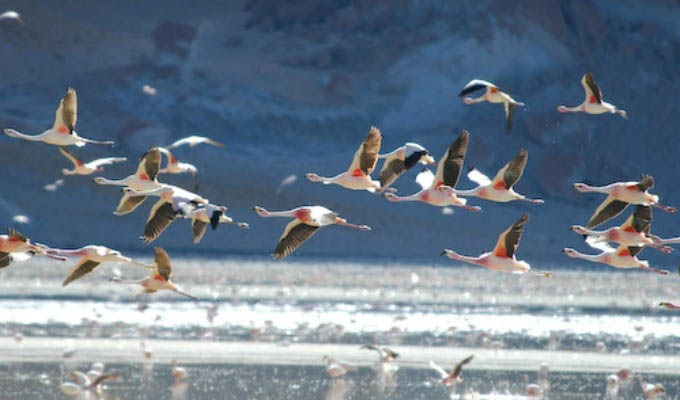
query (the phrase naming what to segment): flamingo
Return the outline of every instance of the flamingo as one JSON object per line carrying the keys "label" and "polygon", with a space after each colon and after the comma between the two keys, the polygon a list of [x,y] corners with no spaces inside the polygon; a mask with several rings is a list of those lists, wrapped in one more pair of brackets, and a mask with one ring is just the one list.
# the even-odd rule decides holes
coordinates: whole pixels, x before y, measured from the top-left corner
{"label": "flamingo", "polygon": [[8,266],[14,261],[22,261],[35,254],[42,255],[62,261],[66,258],[56,256],[48,253],[51,249],[38,243],[34,244],[24,235],[18,231],[9,227],[7,235],[0,235],[0,269]]}
{"label": "flamingo", "polygon": [[162,184],[159,188],[141,192],[130,188],[122,189],[133,196],[144,196],[151,195],[158,196],[159,200],[155,203],[151,210],[147,219],[143,235],[140,238],[147,244],[152,242],[163,233],[163,232],[178,215],[186,216],[200,204],[208,205],[208,200],[196,194],[173,185]]}
{"label": "flamingo", "polygon": [[151,266],[154,270],[151,276],[138,281],[124,281],[117,277],[111,278],[112,282],[127,284],[134,284],[141,285],[144,293],[150,294],[162,290],[169,290],[186,297],[196,300],[198,298],[180,290],[178,286],[171,282],[172,268],[170,258],[166,251],[160,247],[156,247],[154,250],[154,266]]}
{"label": "flamingo", "polygon": [[579,105],[574,107],[558,106],[557,110],[562,113],[575,112],[584,112],[590,114],[615,113],[627,120],[627,115],[626,111],[619,109],[612,104],[608,103],[603,100],[602,90],[596,85],[592,73],[588,72],[582,76],[581,82],[585,92],[585,100]]}
{"label": "flamingo", "polygon": [[436,371],[440,374],[440,379],[433,379],[432,377],[430,381],[440,383],[446,387],[458,385],[457,384],[463,381],[460,377],[462,370],[463,366],[471,362],[474,357],[475,356],[471,355],[459,362],[450,372],[446,372],[441,366],[437,365],[434,361],[430,361],[429,364],[430,368]]}
{"label": "flamingo", "polygon": [[121,254],[122,253],[104,246],[94,245],[88,245],[77,249],[70,250],[58,249],[51,249],[47,251],[52,255],[71,257],[79,256],[81,257],[77,264],[73,267],[61,285],[65,286],[91,272],[101,264],[106,262],[123,263],[131,264],[147,268],[147,266]]}
{"label": "flamingo", "polygon": [[87,163],[84,163],[64,147],[60,145],[59,149],[61,153],[73,163],[75,168],[72,170],[62,169],[62,175],[89,175],[95,172],[99,172],[103,171],[102,166],[109,165],[118,162],[123,162],[128,159],[124,157],[112,157],[96,159]]}
{"label": "flamingo", "polygon": [[[669,254],[673,249],[665,244],[680,244],[680,237],[665,239],[659,237],[651,234],[651,226],[652,214],[650,206],[638,205],[634,213],[632,213],[623,225],[611,228],[601,231],[592,230],[579,225],[572,226],[572,231],[587,237],[587,242],[593,246],[592,242],[609,241],[627,246],[648,246]],[[600,246],[594,245],[595,248],[604,249]]]}
{"label": "flamingo", "polygon": [[[107,185],[126,186],[139,191],[150,190],[160,188],[161,184],[157,181],[157,175],[161,165],[161,153],[159,148],[154,147],[142,155],[135,174],[131,175],[119,180],[110,180],[103,177],[95,177],[94,182],[101,185]],[[124,215],[132,212],[143,203],[147,196],[145,195],[134,196],[129,193],[125,192],[114,212],[115,215]]]}
{"label": "flamingo", "polygon": [[664,385],[660,384],[655,384],[644,382],[641,375],[638,375],[643,396],[646,399],[655,399],[664,395],[665,391]]}
{"label": "flamingo", "polygon": [[379,179],[382,192],[386,189],[401,175],[418,164],[435,164],[435,159],[429,155],[427,149],[416,143],[409,142],[389,153],[377,155],[379,159],[385,159],[379,175]]}
{"label": "flamingo", "polygon": [[680,310],[680,306],[670,302],[667,302],[663,301],[665,302],[660,302],[659,305],[660,306],[670,310]]}
{"label": "flamingo", "polygon": [[346,375],[350,371],[356,371],[357,367],[345,361],[337,360],[327,355],[325,355],[322,359],[323,363],[324,362],[327,374],[333,378],[337,378]]}
{"label": "flamingo", "polygon": [[566,248],[562,251],[568,256],[574,258],[578,258],[593,262],[603,263],[611,266],[617,268],[625,269],[638,268],[663,275],[668,274],[668,271],[650,267],[648,261],[638,260],[637,255],[644,247],[634,246],[629,246],[621,245],[613,251],[605,251],[595,255],[589,255],[581,253],[571,248]]}
{"label": "flamingo", "polygon": [[332,177],[322,177],[314,173],[307,173],[306,178],[313,182],[320,182],[324,184],[337,184],[348,189],[357,190],[366,190],[370,192],[376,192],[380,187],[380,182],[372,180],[370,176],[376,166],[382,138],[380,130],[375,127],[371,127],[369,133],[355,154],[352,163],[347,171]]}
{"label": "flamingo", "polygon": [[88,143],[95,144],[113,146],[114,141],[97,141],[81,137],[76,133],[75,128],[77,117],[77,98],[76,91],[72,88],[68,88],[66,95],[61,99],[60,104],[56,112],[53,127],[37,135],[28,135],[9,128],[5,129],[4,133],[11,137],[32,141],[41,141],[52,145],[65,146],[74,145],[81,147]]}
{"label": "flamingo", "polygon": [[166,167],[159,170],[159,173],[168,173],[175,174],[190,173],[194,179],[194,190],[198,190],[198,185],[197,168],[193,164],[181,162],[167,149],[162,147],[158,149],[167,156],[168,160]]}
{"label": "flamingo", "polygon": [[178,140],[171,144],[164,147],[167,149],[171,149],[179,147],[183,145],[187,145],[187,144],[191,147],[195,147],[196,145],[205,143],[215,147],[224,147],[223,143],[216,141],[207,137],[201,136],[192,135]]}
{"label": "flamingo", "polygon": [[533,272],[546,277],[551,277],[553,273],[544,271],[534,271],[526,261],[518,261],[515,257],[515,253],[518,247],[525,225],[529,219],[529,214],[525,214],[501,234],[498,239],[496,246],[492,252],[487,252],[477,257],[473,257],[463,256],[447,248],[441,253],[451,259],[488,268],[492,270],[515,273]]}
{"label": "flamingo", "polygon": [[272,256],[276,259],[283,259],[292,253],[314,234],[321,227],[334,224],[364,231],[372,229],[366,225],[357,225],[349,223],[338,214],[322,206],[303,206],[295,208],[291,210],[273,212],[265,209],[259,206],[253,208],[260,217],[284,217],[295,218],[291,222],[287,224],[282,235]]}
{"label": "flamingo", "polygon": [[442,207],[450,205],[461,207],[471,211],[480,211],[480,207],[466,205],[466,199],[461,199],[456,196],[454,187],[458,182],[466,153],[469,136],[469,131],[463,130],[458,137],[451,145],[440,160],[435,174],[428,170],[421,172],[416,178],[416,182],[421,186],[422,190],[412,195],[403,197],[397,196],[392,193],[386,193],[385,196],[388,200],[393,202],[420,201],[434,206],[438,206]]}
{"label": "flamingo", "polygon": [[359,348],[362,349],[373,350],[377,352],[379,357],[379,362],[384,363],[391,362],[395,360],[399,357],[399,354],[390,349],[386,347],[382,347],[373,345],[363,345]]}
{"label": "flamingo", "polygon": [[618,376],[615,374],[611,374],[606,377],[606,381],[605,398],[607,400],[614,400],[618,398],[619,390],[620,389],[619,380]]}
{"label": "flamingo", "polygon": [[525,201],[534,204],[542,204],[545,202],[540,199],[531,199],[514,191],[513,187],[520,179],[526,166],[528,158],[528,152],[523,148],[516,157],[499,170],[493,180],[490,179],[476,169],[472,169],[468,174],[468,178],[480,186],[469,190],[456,190],[457,196],[473,196],[492,201],[501,202],[507,202],[515,200]]}
{"label": "flamingo", "polygon": [[483,89],[487,89],[484,95],[477,98],[464,97],[463,102],[468,105],[486,101],[493,103],[503,103],[506,117],[506,131],[509,132],[512,128],[514,110],[518,107],[522,107],[526,104],[515,100],[508,94],[492,83],[484,80],[477,79],[473,79],[465,85],[458,96],[461,97],[471,93]]}
{"label": "flamingo", "polygon": [[23,20],[21,18],[20,14],[17,12],[12,10],[8,10],[0,14],[0,21],[7,19],[9,20],[13,19],[23,24]]}
{"label": "flamingo", "polygon": [[580,192],[595,192],[607,194],[608,196],[600,205],[588,222],[587,228],[592,228],[596,227],[620,214],[629,204],[642,205],[647,205],[659,208],[669,213],[673,213],[678,210],[673,207],[664,205],[659,203],[659,196],[648,193],[648,190],[654,186],[654,180],[652,176],[643,174],[641,180],[637,182],[618,182],[600,187],[591,186],[581,183],[575,183],[574,188]]}
{"label": "flamingo", "polygon": [[60,390],[68,396],[83,399],[95,398],[97,399],[104,398],[103,395],[101,386],[104,382],[111,381],[118,381],[122,378],[119,374],[113,373],[103,373],[93,379],[86,374],[79,371],[71,371],[70,374],[75,382],[64,382],[60,384]]}
{"label": "flamingo", "polygon": [[179,366],[177,360],[173,360],[171,374],[173,378],[173,381],[170,387],[172,394],[171,399],[185,399],[189,384],[188,379],[188,374],[187,370],[183,367]]}
{"label": "flamingo", "polygon": [[529,383],[529,378],[527,374],[524,374],[523,377],[525,388],[526,396],[529,398],[541,398],[544,393],[543,388],[539,384],[533,383]]}
{"label": "flamingo", "polygon": [[249,224],[245,222],[234,222],[233,219],[225,214],[227,208],[223,206],[217,206],[210,204],[208,204],[203,207],[197,208],[192,211],[184,217],[192,219],[192,224],[193,240],[195,244],[199,243],[204,235],[208,225],[210,225],[214,231],[217,227],[221,223],[228,224],[235,224],[242,229],[249,229]]}

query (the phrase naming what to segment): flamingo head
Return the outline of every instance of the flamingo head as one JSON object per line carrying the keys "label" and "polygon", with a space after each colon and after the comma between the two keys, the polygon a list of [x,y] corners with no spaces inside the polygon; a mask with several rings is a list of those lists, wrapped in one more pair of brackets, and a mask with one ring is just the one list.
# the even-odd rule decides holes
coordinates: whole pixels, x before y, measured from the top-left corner
{"label": "flamingo head", "polygon": [[561,105],[557,107],[557,111],[563,113],[569,112],[568,108],[562,105]]}
{"label": "flamingo head", "polygon": [[564,248],[563,251],[563,253],[570,257],[577,257],[577,251],[571,248]]}
{"label": "flamingo head", "polygon": [[314,173],[307,173],[305,175],[307,179],[313,182],[321,182],[322,180],[320,176]]}
{"label": "flamingo head", "polygon": [[428,154],[426,154],[422,156],[419,161],[422,164],[429,165],[433,165],[436,163],[434,158]]}
{"label": "flamingo head", "polygon": [[465,97],[464,99],[463,97],[463,102],[468,105],[475,103],[473,99],[469,97]]}
{"label": "flamingo head", "polygon": [[258,206],[254,206],[253,208],[256,213],[260,216],[262,217],[266,217],[270,215],[269,211],[268,211],[262,207]]}
{"label": "flamingo head", "polygon": [[580,235],[587,235],[587,233],[584,227],[579,225],[573,225],[571,228],[572,231]]}

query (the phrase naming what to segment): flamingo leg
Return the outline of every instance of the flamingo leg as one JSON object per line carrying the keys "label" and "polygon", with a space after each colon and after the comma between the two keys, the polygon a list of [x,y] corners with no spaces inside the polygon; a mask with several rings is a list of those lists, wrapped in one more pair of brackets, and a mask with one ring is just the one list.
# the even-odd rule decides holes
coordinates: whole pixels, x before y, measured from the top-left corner
{"label": "flamingo leg", "polygon": [[668,271],[654,268],[646,266],[641,266],[640,268],[646,271],[652,272],[663,275],[667,275],[668,273]]}
{"label": "flamingo leg", "polygon": [[359,230],[366,231],[372,230],[369,226],[365,225],[357,225],[349,223],[345,220],[341,218],[337,218],[336,220],[336,224],[342,226]]}
{"label": "flamingo leg", "polygon": [[677,210],[677,208],[671,206],[665,205],[658,203],[654,203],[651,205],[662,210],[669,213],[675,213]]}

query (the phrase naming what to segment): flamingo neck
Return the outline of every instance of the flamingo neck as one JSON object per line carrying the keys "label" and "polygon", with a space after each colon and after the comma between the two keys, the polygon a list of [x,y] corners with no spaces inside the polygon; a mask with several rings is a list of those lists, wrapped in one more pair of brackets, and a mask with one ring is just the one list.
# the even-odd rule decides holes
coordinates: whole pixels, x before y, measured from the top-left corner
{"label": "flamingo neck", "polygon": [[449,250],[446,255],[451,259],[460,261],[471,264],[486,266],[486,255],[475,257],[465,256]]}
{"label": "flamingo neck", "polygon": [[573,258],[578,258],[593,262],[601,262],[602,258],[602,254],[592,255],[581,253],[575,250],[572,250],[572,253],[567,253],[567,255]]}

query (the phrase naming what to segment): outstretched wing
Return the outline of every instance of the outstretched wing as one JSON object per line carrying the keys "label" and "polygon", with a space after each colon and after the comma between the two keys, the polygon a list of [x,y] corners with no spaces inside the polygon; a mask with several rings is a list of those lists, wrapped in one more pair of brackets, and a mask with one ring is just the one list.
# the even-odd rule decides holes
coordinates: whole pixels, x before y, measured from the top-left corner
{"label": "outstretched wing", "polygon": [[286,227],[278,243],[273,255],[275,259],[281,259],[286,257],[296,250],[298,248],[307,240],[316,233],[319,227],[306,224],[297,219],[293,219]]}
{"label": "outstretched wing", "polygon": [[522,236],[524,227],[529,218],[529,214],[525,213],[522,217],[500,235],[494,251],[494,255],[501,257],[513,257]]}
{"label": "outstretched wing", "polygon": [[125,157],[110,157],[106,158],[103,158],[95,160],[92,161],[87,164],[93,168],[97,168],[101,166],[108,165],[118,162],[123,162],[127,160],[127,158]]}
{"label": "outstretched wing", "polygon": [[154,247],[154,258],[156,266],[156,270],[160,276],[164,278],[166,281],[170,280],[172,273],[172,268],[170,258],[166,251],[160,247]]}
{"label": "outstretched wing", "polygon": [[192,224],[193,240],[195,244],[199,243],[204,235],[207,229],[208,224],[204,222],[197,219],[194,219],[194,220]]}
{"label": "outstretched wing", "polygon": [[83,165],[82,161],[77,158],[74,154],[69,151],[63,146],[59,146],[59,149],[61,153],[73,163],[76,167],[80,165]]}
{"label": "outstretched wing", "polygon": [[528,157],[528,152],[523,148],[518,155],[501,169],[494,178],[493,183],[494,187],[499,186],[502,184],[507,191],[509,189],[518,182],[522,175],[527,163]]}
{"label": "outstretched wing", "polygon": [[602,94],[601,90],[595,83],[592,73],[589,72],[583,75],[581,82],[586,94],[586,101],[590,103],[602,103]]}
{"label": "outstretched wing", "polygon": [[429,169],[425,169],[417,175],[415,179],[417,184],[424,190],[430,188],[434,184],[435,180],[435,176]]}
{"label": "outstretched wing", "polygon": [[641,179],[638,183],[637,186],[640,190],[640,191],[644,192],[650,189],[654,186],[654,180],[652,176],[650,175],[643,175]]}
{"label": "outstretched wing", "polygon": [[143,238],[146,244],[148,244],[155,240],[171,223],[176,217],[176,213],[173,208],[172,204],[168,203],[161,199],[152,207],[144,231]]}
{"label": "outstretched wing", "polygon": [[388,186],[392,184],[397,178],[407,170],[404,160],[399,159],[395,154],[387,158],[384,163],[379,175],[379,179],[380,183],[383,188]]}
{"label": "outstretched wing", "polygon": [[460,177],[469,139],[469,132],[465,130],[462,130],[459,136],[450,146],[442,158],[439,162],[434,183],[435,185],[441,183],[454,189]]}
{"label": "outstretched wing", "polygon": [[191,148],[199,144],[205,143],[211,145],[215,147],[224,147],[223,143],[216,141],[207,137],[201,136],[192,135],[178,140],[168,146],[164,146],[168,149],[176,148],[177,147],[188,144]]}
{"label": "outstretched wing", "polygon": [[458,377],[462,371],[462,367],[470,362],[474,357],[475,356],[471,355],[459,362],[452,370],[450,376],[454,378]]}
{"label": "outstretched wing", "polygon": [[623,229],[632,229],[636,232],[640,232],[649,233],[651,227],[652,215],[651,206],[638,205],[633,213],[629,217],[621,227]]}
{"label": "outstretched wing", "polygon": [[147,196],[133,196],[126,192],[122,197],[114,213],[119,216],[122,215],[127,214],[133,211],[140,205],[143,203]]}
{"label": "outstretched wing", "polygon": [[71,88],[68,88],[66,95],[61,99],[60,104],[55,114],[55,122],[54,120],[53,130],[65,134],[72,134],[75,129],[77,118],[77,97],[75,89]]}
{"label": "outstretched wing", "polygon": [[367,176],[371,174],[375,168],[378,158],[382,138],[380,130],[375,127],[371,127],[369,133],[356,152],[352,163],[349,169],[349,173],[356,174],[360,171],[360,173]]}
{"label": "outstretched wing", "polygon": [[628,205],[628,203],[618,200],[611,196],[608,196],[600,205],[590,219],[588,223],[587,228],[592,228],[596,227],[620,214]]}
{"label": "outstretched wing", "polygon": [[491,184],[493,182],[488,177],[475,168],[473,168],[468,172],[467,176],[469,180],[476,183],[480,186],[487,186]]}
{"label": "outstretched wing", "polygon": [[156,147],[153,147],[142,156],[135,175],[141,179],[145,179],[154,180],[160,170],[162,157],[160,149]]}
{"label": "outstretched wing", "polygon": [[87,258],[83,257],[72,269],[69,274],[65,279],[62,284],[62,286],[66,286],[73,281],[78,279],[94,270],[100,263]]}
{"label": "outstretched wing", "polygon": [[475,91],[488,88],[489,87],[497,88],[497,86],[490,82],[483,80],[478,79],[474,79],[467,83],[458,95],[460,97],[464,96]]}
{"label": "outstretched wing", "polygon": [[435,361],[430,360],[429,363],[430,368],[434,370],[440,374],[441,379],[444,379],[448,377],[449,375],[443,368],[434,362]]}
{"label": "outstretched wing", "polygon": [[12,256],[8,253],[4,252],[0,252],[0,269],[9,266],[13,260],[12,261]]}
{"label": "outstretched wing", "polygon": [[27,242],[28,238],[23,234],[17,230],[13,228],[8,228],[8,235],[10,238],[18,240],[22,242]]}

